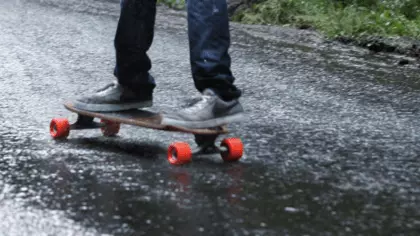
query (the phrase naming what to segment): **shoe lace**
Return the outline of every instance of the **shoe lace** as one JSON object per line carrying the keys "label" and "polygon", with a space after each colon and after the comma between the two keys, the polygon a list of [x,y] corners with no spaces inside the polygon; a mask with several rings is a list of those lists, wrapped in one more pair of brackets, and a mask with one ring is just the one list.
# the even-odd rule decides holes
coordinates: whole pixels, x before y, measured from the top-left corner
{"label": "shoe lace", "polygon": [[108,89],[116,86],[116,83],[114,82],[112,83],[110,83],[106,85],[102,88],[99,89],[95,92],[99,92],[97,93],[102,92],[108,90]]}
{"label": "shoe lace", "polygon": [[208,95],[203,95],[201,100],[199,101],[193,105],[184,109],[185,112],[192,113],[199,111],[205,108],[206,106],[213,97]]}

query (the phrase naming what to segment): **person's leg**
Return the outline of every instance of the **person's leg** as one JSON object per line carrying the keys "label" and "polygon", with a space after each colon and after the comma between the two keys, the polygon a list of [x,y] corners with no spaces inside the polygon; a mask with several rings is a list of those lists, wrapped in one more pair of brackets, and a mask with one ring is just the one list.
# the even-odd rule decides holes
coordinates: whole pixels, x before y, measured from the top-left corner
{"label": "person's leg", "polygon": [[149,72],[152,66],[151,61],[147,53],[151,46],[153,41],[156,10],[156,0],[121,0],[121,14],[119,20],[114,42],[116,53],[116,66],[113,74],[117,77],[119,84],[126,86],[130,86],[136,89],[147,90],[153,90],[155,86],[154,79],[150,76]]}
{"label": "person's leg", "polygon": [[225,124],[242,120],[243,116],[243,109],[238,99],[241,95],[241,91],[234,84],[235,79],[231,71],[231,59],[228,52],[230,45],[229,21],[226,0],[188,0],[187,4],[188,14],[188,30],[190,53],[191,70],[195,86],[203,95],[202,100],[190,107],[173,114],[166,114],[162,121],[163,124],[187,127],[192,128],[202,128],[218,126]]}
{"label": "person's leg", "polygon": [[121,12],[117,28],[114,42],[116,53],[116,65],[114,69],[114,74],[117,79],[117,83],[112,83],[91,96],[78,99],[74,102],[75,106],[81,109],[96,111],[113,111],[152,106],[152,93],[156,85],[154,79],[149,73],[151,66],[151,61],[147,54],[153,40],[156,11],[156,0],[121,0]]}
{"label": "person's leg", "polygon": [[228,52],[230,45],[230,37],[229,20],[226,0],[188,0],[187,8],[188,10],[188,32],[190,51],[190,61],[192,74],[196,88],[201,92],[208,88],[212,88],[216,92],[225,100],[238,99],[242,93],[234,84],[235,79],[231,71],[231,59]]}

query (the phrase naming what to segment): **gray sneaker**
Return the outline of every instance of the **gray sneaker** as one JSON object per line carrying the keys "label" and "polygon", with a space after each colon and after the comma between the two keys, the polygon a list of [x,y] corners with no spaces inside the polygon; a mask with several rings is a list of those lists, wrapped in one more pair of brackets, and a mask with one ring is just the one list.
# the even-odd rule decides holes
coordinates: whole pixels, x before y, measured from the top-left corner
{"label": "gray sneaker", "polygon": [[108,112],[142,108],[149,107],[153,105],[152,96],[152,92],[138,92],[134,91],[130,88],[124,87],[115,82],[110,84],[99,90],[91,96],[84,97],[80,98],[73,102],[74,106],[79,109],[91,111],[102,112]]}
{"label": "gray sneaker", "polygon": [[210,89],[206,89],[203,93],[201,100],[192,106],[173,114],[164,114],[162,120],[162,124],[190,128],[208,128],[220,126],[226,124],[243,120],[244,116],[244,110],[238,100],[225,101],[220,98]]}

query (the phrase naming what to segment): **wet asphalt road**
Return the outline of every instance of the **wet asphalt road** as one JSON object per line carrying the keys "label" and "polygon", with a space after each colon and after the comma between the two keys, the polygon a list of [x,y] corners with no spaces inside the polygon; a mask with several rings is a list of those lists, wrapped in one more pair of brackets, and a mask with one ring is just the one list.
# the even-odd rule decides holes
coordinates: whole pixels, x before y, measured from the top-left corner
{"label": "wet asphalt road", "polygon": [[[224,164],[218,156],[194,158],[192,163],[181,167],[169,165],[166,159],[166,147],[173,141],[194,142],[191,135],[165,132],[123,126],[117,138],[104,138],[98,130],[73,131],[66,142],[53,141],[48,134],[49,122],[53,117],[76,117],[63,107],[62,103],[80,94],[88,93],[112,80],[112,69],[114,61],[113,40],[118,14],[118,1],[77,0],[1,0],[0,5],[0,161],[0,235],[299,235],[417,235],[420,229],[420,158],[420,96],[418,67],[395,67],[396,56],[371,54],[366,51],[319,41],[312,33],[274,28],[232,25],[233,44],[231,50],[237,83],[244,91],[242,101],[250,118],[242,124],[231,125],[232,135],[242,137],[246,153],[239,163]],[[154,63],[152,71],[159,84],[155,95],[156,109],[170,109],[187,103],[190,98],[198,96],[189,73],[188,49],[185,18],[178,13],[160,7],[155,40],[150,53]]]}

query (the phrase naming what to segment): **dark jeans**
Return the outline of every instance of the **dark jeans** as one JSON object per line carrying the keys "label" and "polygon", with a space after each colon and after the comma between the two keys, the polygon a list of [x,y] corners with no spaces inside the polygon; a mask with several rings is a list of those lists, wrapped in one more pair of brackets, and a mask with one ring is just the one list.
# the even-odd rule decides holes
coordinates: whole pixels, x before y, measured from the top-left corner
{"label": "dark jeans", "polygon": [[[235,79],[231,71],[231,61],[228,51],[230,43],[229,21],[228,17],[226,0],[188,0],[187,4],[188,16],[188,33],[190,52],[190,60],[192,76],[194,80],[195,87],[201,92],[207,88],[211,88],[223,98],[227,100],[237,98],[241,96],[241,92],[234,84]],[[114,73],[120,84],[144,90],[152,91],[156,85],[154,79],[149,73],[151,66],[151,61],[147,54],[153,40],[156,11],[156,0],[121,0],[121,13],[115,37],[116,61],[116,65]]]}

